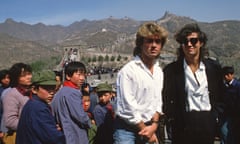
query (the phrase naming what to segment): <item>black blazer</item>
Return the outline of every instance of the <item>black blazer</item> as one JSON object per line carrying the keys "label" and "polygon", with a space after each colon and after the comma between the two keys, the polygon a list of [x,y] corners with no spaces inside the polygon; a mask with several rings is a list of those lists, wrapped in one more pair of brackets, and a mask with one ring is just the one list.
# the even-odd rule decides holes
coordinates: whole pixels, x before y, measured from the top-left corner
{"label": "black blazer", "polygon": [[[187,94],[185,90],[185,77],[183,59],[176,61],[167,65],[164,69],[164,76],[163,99],[163,110],[166,115],[167,119],[167,120],[171,121],[172,128],[175,129],[175,132],[179,133],[179,134],[183,132],[184,126],[184,114],[186,111],[186,106]],[[212,110],[214,117],[218,117],[219,113],[221,113],[223,108],[222,97],[223,99],[223,79],[221,71],[221,67],[219,63],[217,61],[207,58],[209,59],[204,59],[203,62],[205,64],[206,70],[210,100],[211,106],[212,106]]]}

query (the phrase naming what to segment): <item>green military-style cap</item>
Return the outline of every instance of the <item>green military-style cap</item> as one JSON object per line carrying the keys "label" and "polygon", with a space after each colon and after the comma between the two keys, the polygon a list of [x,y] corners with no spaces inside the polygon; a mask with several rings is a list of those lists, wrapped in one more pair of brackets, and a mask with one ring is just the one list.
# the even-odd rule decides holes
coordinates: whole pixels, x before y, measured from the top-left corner
{"label": "green military-style cap", "polygon": [[102,83],[97,85],[97,90],[96,88],[97,92],[104,92],[102,91],[112,92],[113,90],[111,86],[112,85],[110,85],[106,83]]}
{"label": "green military-style cap", "polygon": [[50,70],[44,70],[46,71],[42,71],[33,73],[32,82],[33,85],[56,85],[56,76],[54,72]]}

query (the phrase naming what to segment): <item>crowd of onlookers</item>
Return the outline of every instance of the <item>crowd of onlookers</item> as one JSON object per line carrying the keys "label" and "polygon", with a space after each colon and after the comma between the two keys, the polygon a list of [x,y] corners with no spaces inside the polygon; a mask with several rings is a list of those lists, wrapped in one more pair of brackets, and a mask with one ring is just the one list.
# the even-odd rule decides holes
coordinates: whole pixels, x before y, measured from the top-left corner
{"label": "crowd of onlookers", "polygon": [[115,68],[107,67],[97,66],[99,67],[96,66],[92,67],[88,68],[87,72],[88,70],[88,75],[92,75],[105,74],[117,72],[119,69]]}
{"label": "crowd of onlookers", "polygon": [[9,70],[5,69],[0,71],[0,79],[1,85],[0,89],[1,101],[1,122],[0,135],[1,143],[7,144],[14,143],[20,144],[55,143],[79,143],[81,140],[81,143],[112,143],[112,139],[114,110],[116,92],[110,84],[98,82],[97,84],[91,86],[87,83],[85,83],[86,73],[85,65],[80,62],[70,62],[65,68],[65,76],[60,72],[45,70],[37,72],[32,72],[30,65],[23,63],[15,63]]}

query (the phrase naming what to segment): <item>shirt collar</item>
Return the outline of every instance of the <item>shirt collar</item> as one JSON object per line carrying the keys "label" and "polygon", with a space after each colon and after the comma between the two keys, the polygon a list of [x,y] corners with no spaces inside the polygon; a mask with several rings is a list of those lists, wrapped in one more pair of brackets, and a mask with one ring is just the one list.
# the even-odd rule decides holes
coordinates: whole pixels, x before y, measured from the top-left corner
{"label": "shirt collar", "polygon": [[[202,70],[201,71],[205,70],[205,66],[203,62],[201,60],[200,63],[198,70]],[[188,66],[188,65],[186,61],[186,59],[184,59],[184,68],[185,70]]]}
{"label": "shirt collar", "polygon": [[[139,56],[135,56],[134,59],[136,63],[141,65],[145,67],[145,65]],[[159,61],[156,59],[154,63],[154,66],[159,66]]]}
{"label": "shirt collar", "polygon": [[30,89],[20,85],[19,84],[16,88],[18,91],[20,93],[24,96],[30,96],[31,90]]}
{"label": "shirt collar", "polygon": [[229,83],[230,86],[233,82],[235,80],[233,79],[232,79]]}
{"label": "shirt collar", "polygon": [[66,80],[65,82],[64,80],[63,86],[67,86],[75,89],[79,89],[79,87],[77,85],[70,81]]}

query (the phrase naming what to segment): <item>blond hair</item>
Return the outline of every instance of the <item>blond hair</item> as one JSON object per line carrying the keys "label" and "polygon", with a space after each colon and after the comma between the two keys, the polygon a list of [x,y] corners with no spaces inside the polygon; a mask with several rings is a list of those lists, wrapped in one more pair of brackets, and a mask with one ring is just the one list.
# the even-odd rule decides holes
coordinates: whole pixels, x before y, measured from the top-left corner
{"label": "blond hair", "polygon": [[134,56],[139,55],[141,52],[141,47],[143,43],[144,38],[152,37],[153,36],[157,36],[160,40],[161,38],[161,45],[164,46],[167,40],[168,34],[167,30],[155,22],[145,22],[147,23],[143,23],[139,28],[136,35],[136,39],[135,44],[136,42],[136,46],[133,53]]}

